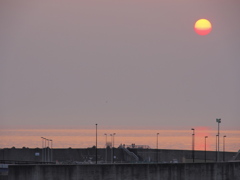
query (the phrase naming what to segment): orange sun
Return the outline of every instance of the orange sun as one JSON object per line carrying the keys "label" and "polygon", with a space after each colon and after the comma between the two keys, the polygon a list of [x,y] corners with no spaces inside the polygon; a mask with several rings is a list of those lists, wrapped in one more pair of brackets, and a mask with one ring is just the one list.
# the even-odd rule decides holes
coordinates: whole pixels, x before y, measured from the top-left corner
{"label": "orange sun", "polygon": [[196,33],[200,35],[206,35],[210,33],[212,29],[212,25],[211,25],[210,21],[209,21],[206,19],[199,19],[195,24],[194,28]]}

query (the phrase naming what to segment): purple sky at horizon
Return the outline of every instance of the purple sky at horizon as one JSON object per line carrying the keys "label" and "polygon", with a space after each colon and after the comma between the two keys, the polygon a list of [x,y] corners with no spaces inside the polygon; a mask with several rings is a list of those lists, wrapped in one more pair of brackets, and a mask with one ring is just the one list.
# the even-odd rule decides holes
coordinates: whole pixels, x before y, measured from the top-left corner
{"label": "purple sky at horizon", "polygon": [[[102,0],[90,0],[32,1],[28,0],[16,1],[0,1],[0,85],[0,128],[71,128],[94,127],[97,122],[101,128],[155,128],[185,129],[192,127],[207,127],[214,130],[217,126],[216,118],[222,118],[221,128],[240,130],[240,27],[240,1],[236,0],[190,0],[174,0],[170,1],[162,0],[126,0],[122,1]],[[194,31],[194,23],[200,18],[206,18],[211,21],[213,28],[211,33],[206,36],[199,36]]]}

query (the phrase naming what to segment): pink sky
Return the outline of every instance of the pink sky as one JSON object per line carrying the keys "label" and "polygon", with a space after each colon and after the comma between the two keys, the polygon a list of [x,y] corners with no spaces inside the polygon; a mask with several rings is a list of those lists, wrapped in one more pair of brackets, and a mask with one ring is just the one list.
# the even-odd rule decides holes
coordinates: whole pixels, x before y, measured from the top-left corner
{"label": "pink sky", "polygon": [[[42,136],[49,139],[52,139],[54,148],[84,148],[91,147],[95,145],[95,138],[96,138],[94,129],[50,129],[32,129],[34,130],[29,129],[11,130],[0,130],[0,148],[9,148],[14,147],[18,148],[27,147],[31,148],[42,147]],[[157,138],[157,133],[159,133],[158,138],[158,145],[159,149],[182,149],[191,150],[192,146],[192,130],[138,130],[134,129],[130,130],[118,129],[98,129],[98,148],[104,148],[106,141],[106,136],[103,134],[107,134],[107,141],[110,142],[112,141],[110,134],[117,133],[114,137],[114,146],[117,147],[121,144],[129,145],[133,144],[140,145],[148,145],[152,149],[156,148]],[[207,144],[207,150],[215,151],[216,145],[216,131],[214,130],[202,129],[197,127],[195,130],[195,150],[205,150],[205,141],[204,137],[208,135],[206,146]],[[225,144],[226,151],[238,151],[240,144],[239,140],[240,136],[240,131],[228,131],[220,131],[220,151],[222,151],[223,145],[223,136],[226,135]]]}
{"label": "pink sky", "polygon": [[[0,85],[0,127],[7,128],[91,128],[97,123],[102,127],[119,128],[188,129],[192,127],[205,126],[213,129],[217,127],[216,118],[222,118],[221,129],[240,129],[240,83],[239,79],[240,75],[240,35],[240,1],[236,0],[174,0],[170,1],[162,0],[126,0],[122,1],[104,0],[78,0],[42,1],[22,0],[20,1],[0,1],[0,8]],[[213,30],[208,36],[199,36],[194,31],[194,23],[201,18],[207,18],[212,22]]]}

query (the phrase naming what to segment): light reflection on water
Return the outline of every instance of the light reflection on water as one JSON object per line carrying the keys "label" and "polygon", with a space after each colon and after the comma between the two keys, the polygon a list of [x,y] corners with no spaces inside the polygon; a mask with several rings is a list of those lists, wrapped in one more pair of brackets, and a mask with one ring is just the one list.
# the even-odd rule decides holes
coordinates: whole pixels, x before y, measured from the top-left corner
{"label": "light reflection on water", "polygon": [[[5,129],[0,131],[0,148],[9,148],[14,147],[18,148],[27,147],[31,148],[42,147],[42,143],[41,138],[42,136],[53,140],[53,147],[56,148],[84,148],[91,147],[95,145],[96,139],[95,129],[26,129],[17,130],[15,129]],[[156,148],[157,142],[157,133],[159,133],[158,139],[159,141],[158,145],[159,149],[192,149],[192,130],[125,130],[121,129],[119,130],[115,129],[111,130],[104,130],[100,129],[102,130],[98,130],[98,148],[104,148],[106,141],[106,136],[104,136],[105,132],[108,136],[108,141],[111,141],[111,136],[109,136],[112,133],[116,133],[114,140],[116,146],[123,144],[129,145],[133,143],[137,145],[148,145],[152,148]],[[207,150],[216,150],[216,131],[208,130],[195,130],[195,150],[204,150],[205,146],[205,136],[208,136],[207,143]],[[221,131],[220,140],[220,151],[223,147],[223,140],[222,136],[226,135],[225,147],[226,151],[238,151],[240,148],[240,131]]]}

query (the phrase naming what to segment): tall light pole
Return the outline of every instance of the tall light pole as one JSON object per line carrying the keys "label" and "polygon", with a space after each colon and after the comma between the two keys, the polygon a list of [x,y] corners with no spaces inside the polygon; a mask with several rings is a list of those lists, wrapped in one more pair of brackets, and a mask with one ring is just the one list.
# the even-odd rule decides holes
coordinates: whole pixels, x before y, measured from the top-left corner
{"label": "tall light pole", "polygon": [[194,152],[195,146],[194,148],[195,144],[195,137],[194,139],[195,133],[195,129],[194,128],[190,129],[193,131],[192,138],[192,154],[193,164],[194,162],[194,157],[195,159]]}
{"label": "tall light pole", "polygon": [[[114,135],[110,134],[111,138],[111,145],[113,148],[113,143],[112,145],[113,141],[113,136]],[[111,150],[111,156],[110,154],[111,160],[111,164],[113,160],[112,159],[112,147]]]}
{"label": "tall light pole", "polygon": [[223,161],[225,161],[225,141],[226,135],[224,135],[223,138]]}
{"label": "tall light pole", "polygon": [[53,140],[50,139],[49,141],[51,142],[51,148],[50,152],[51,152],[50,156],[50,160],[52,163],[52,158],[53,160],[52,155],[52,146]]}
{"label": "tall light pole", "polygon": [[114,135],[116,135],[116,133],[112,133],[114,134],[110,134],[111,137],[112,149],[111,153],[112,151],[111,160],[112,164],[114,161]]}
{"label": "tall light pole", "polygon": [[218,142],[217,145],[218,143],[217,148],[217,163],[219,160],[219,143],[220,131],[220,127],[221,119],[219,118],[220,119],[216,119],[216,121],[218,124],[218,137],[217,135]]}
{"label": "tall light pole", "polygon": [[41,137],[42,141],[42,162],[44,162],[44,137]]}
{"label": "tall light pole", "polygon": [[112,138],[113,136],[113,152],[112,150],[113,154],[113,158],[112,156],[113,160],[113,164],[114,162],[114,136],[117,134],[115,133],[114,132]]}
{"label": "tall light pole", "polygon": [[45,139],[48,141],[47,154],[48,154],[47,156],[47,160],[48,164],[50,160],[50,154],[49,149],[50,151],[49,144],[50,139]]}
{"label": "tall light pole", "polygon": [[97,123],[96,125],[96,165],[97,163]]}
{"label": "tall light pole", "polygon": [[42,138],[44,139],[44,145],[45,149],[44,147],[45,154],[44,152],[45,156],[45,158],[44,158],[46,163],[47,159],[47,155],[46,142],[47,139],[46,138]]}
{"label": "tall light pole", "polygon": [[218,153],[217,149],[217,145],[218,133],[216,136],[216,163],[218,159],[217,156],[217,151]]}
{"label": "tall light pole", "polygon": [[157,133],[157,140],[156,144],[157,154],[157,164],[158,162],[158,137],[159,133]]}
{"label": "tall light pole", "polygon": [[206,140],[208,137],[209,136],[205,136],[205,163],[206,161]]}
{"label": "tall light pole", "polygon": [[107,134],[106,133],[104,134],[106,137],[106,152],[105,157],[106,155],[105,160],[106,164],[107,162]]}

